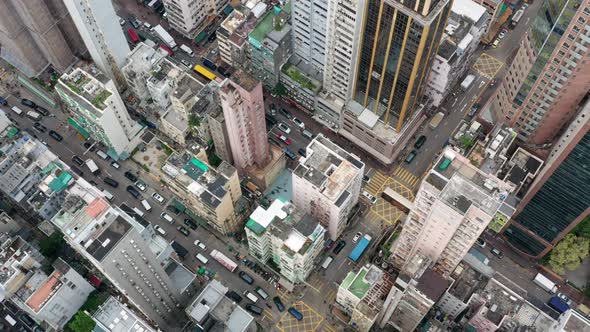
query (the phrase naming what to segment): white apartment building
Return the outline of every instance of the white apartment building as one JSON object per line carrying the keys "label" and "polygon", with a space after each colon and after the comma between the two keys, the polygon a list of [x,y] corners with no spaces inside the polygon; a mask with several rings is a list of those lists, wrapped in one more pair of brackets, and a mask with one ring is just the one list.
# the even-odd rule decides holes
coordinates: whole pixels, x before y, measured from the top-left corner
{"label": "white apartment building", "polygon": [[473,55],[486,31],[487,27],[487,13],[485,8],[471,0],[455,0],[451,8],[451,13],[447,21],[447,25],[431,70],[426,94],[432,99],[433,106],[438,107],[441,103],[470,68],[474,59]]}
{"label": "white apartment building", "polygon": [[353,88],[358,52],[358,44],[361,37],[362,22],[365,5],[365,0],[329,0],[327,5],[328,9],[326,21],[327,27],[325,45],[325,57],[323,73],[323,88],[345,102],[351,98]]}
{"label": "white apartment building", "polygon": [[56,91],[70,114],[68,122],[78,130],[85,137],[91,136],[108,147],[107,153],[116,160],[121,159],[127,159],[131,153],[140,142],[140,137],[143,132],[143,127],[131,119],[120,95],[114,83],[95,68],[91,67],[87,70],[80,68],[76,68],[72,72],[63,74],[56,85]]}
{"label": "white apartment building", "polygon": [[171,256],[173,251],[169,243],[162,237],[158,235],[151,224],[125,205],[118,207],[111,206],[103,195],[97,188],[80,178],[68,188],[68,194],[60,211],[50,220],[63,234],[70,246],[97,268],[127,299],[131,303],[152,320],[164,331],[180,330],[185,323],[183,308],[185,302],[197,292],[193,283],[196,276]]}
{"label": "white apartment building", "polygon": [[210,21],[207,19],[211,16],[216,16],[229,4],[229,0],[162,0],[166,9],[167,17],[170,27],[189,39],[194,39],[200,31],[204,29]]}
{"label": "white apartment building", "polygon": [[353,207],[357,204],[361,188],[365,165],[360,159],[332,142],[319,133],[309,144],[306,148],[306,157],[301,158],[298,165],[292,173],[292,181],[293,201],[296,206],[312,216],[328,229],[329,236],[333,241],[343,232]]}
{"label": "white apartment building", "polygon": [[151,69],[166,56],[165,53],[158,51],[152,47],[142,42],[141,42],[128,54],[126,64],[122,67],[122,72],[127,82],[128,87],[135,96],[142,100],[146,100],[150,98],[150,94],[147,85],[147,81],[150,76]]}
{"label": "white apartment building", "polygon": [[282,276],[293,284],[303,283],[314,268],[314,261],[321,252],[323,248],[325,229],[309,215],[299,213],[294,205],[279,199],[275,199],[267,210],[259,205],[251,215],[246,225],[245,230],[248,240],[249,253],[264,263],[272,259],[279,269]]}
{"label": "white apartment building", "polygon": [[[403,270],[410,258],[419,254],[428,257],[435,265],[435,269],[446,276],[450,275],[497,213],[513,186],[502,181],[492,175],[485,173],[472,165],[468,159],[447,148],[434,165],[420,186],[413,203],[406,207],[409,211],[401,233],[393,246],[390,261],[396,268]],[[400,199],[400,204],[404,204]]]}
{"label": "white apartment building", "polygon": [[154,65],[147,80],[146,85],[152,99],[156,106],[163,110],[167,110],[170,106],[172,102],[171,99],[171,95],[175,87],[177,82],[183,73],[183,70],[167,59],[165,58]]}
{"label": "white apartment building", "polygon": [[324,0],[294,0],[292,3],[291,16],[293,35],[293,54],[311,66],[317,71],[322,72],[324,67],[326,43],[328,8],[329,4]]}
{"label": "white apartment building", "polygon": [[102,304],[92,316],[93,319],[96,323],[96,329],[107,332],[122,332],[126,331],[149,332],[156,332],[157,330],[153,328],[141,318],[136,315],[132,310],[112,296],[111,296]]}
{"label": "white apartment building", "polygon": [[128,44],[121,27],[118,23],[118,19],[111,1],[95,0],[64,0],[64,3],[68,10],[96,66],[119,86],[124,86],[124,79],[120,71],[125,64],[126,58],[130,51]]}

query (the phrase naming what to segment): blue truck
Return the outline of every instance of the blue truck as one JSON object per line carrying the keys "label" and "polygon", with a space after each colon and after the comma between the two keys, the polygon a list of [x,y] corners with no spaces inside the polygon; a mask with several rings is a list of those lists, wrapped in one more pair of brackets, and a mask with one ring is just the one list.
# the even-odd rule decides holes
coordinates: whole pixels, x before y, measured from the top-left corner
{"label": "blue truck", "polygon": [[559,313],[563,313],[569,310],[569,305],[563,300],[557,296],[553,296],[550,300],[548,304],[548,305]]}
{"label": "blue truck", "polygon": [[359,241],[355,247],[354,247],[349,256],[349,259],[356,263],[360,258],[364,252],[367,248],[372,239],[371,235],[365,234]]}

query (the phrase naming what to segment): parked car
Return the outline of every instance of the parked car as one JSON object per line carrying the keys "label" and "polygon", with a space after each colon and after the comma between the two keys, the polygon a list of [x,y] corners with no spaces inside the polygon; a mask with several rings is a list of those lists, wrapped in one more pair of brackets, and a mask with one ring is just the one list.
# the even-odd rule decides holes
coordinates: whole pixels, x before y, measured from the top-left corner
{"label": "parked car", "polygon": [[479,108],[479,104],[473,104],[473,105],[470,110],[468,114],[470,117],[474,116],[477,112]]}
{"label": "parked car", "polygon": [[291,158],[289,159],[293,160],[297,159],[297,156],[292,151],[287,148],[285,148],[284,151],[288,158]]}
{"label": "parked car", "polygon": [[358,240],[362,237],[362,233],[361,232],[357,232],[353,238],[352,241],[353,243],[357,243]]}
{"label": "parked car", "polygon": [[118,162],[113,161],[112,163],[111,161],[111,166],[116,169],[119,169],[120,168],[120,164],[116,163]]}
{"label": "parked car", "polygon": [[371,202],[371,204],[376,204],[377,200],[374,196],[366,191],[363,191],[362,194],[365,198]]}
{"label": "parked car", "polygon": [[409,164],[410,163],[411,163],[416,156],[417,154],[417,150],[412,150],[406,157],[404,161]]}
{"label": "parked car", "polygon": [[174,219],[168,214],[164,212],[160,215],[160,216],[170,224],[173,224],[174,223]]}
{"label": "parked car", "polygon": [[186,228],[183,226],[178,226],[177,229],[180,233],[188,237],[190,235],[190,231]]}
{"label": "parked car", "polygon": [[80,166],[83,166],[84,165],[84,161],[80,158],[79,157],[74,155],[72,158],[72,161]]}
{"label": "parked car", "polygon": [[281,134],[276,134],[276,137],[280,140],[287,145],[290,145],[292,143],[291,139],[290,139],[285,136]]}
{"label": "parked car", "polygon": [[427,137],[423,135],[419,136],[414,145],[414,148],[417,149],[421,148],[423,146],[427,139]]}
{"label": "parked car", "polygon": [[36,103],[28,99],[23,98],[22,100],[21,98],[21,104],[28,107],[33,108],[35,108],[37,106]]}
{"label": "parked car", "polygon": [[128,187],[127,185],[126,191],[131,194],[135,199],[139,198],[141,194],[132,186],[130,184]]}
{"label": "parked car", "polygon": [[136,19],[133,17],[129,17],[128,20],[133,27],[133,28],[138,29],[140,26]]}
{"label": "parked car", "polygon": [[184,220],[184,224],[194,230],[197,229],[197,224],[192,220],[188,218],[185,218]]}
{"label": "parked car", "polygon": [[341,252],[344,247],[345,247],[346,243],[344,240],[341,240],[336,246],[333,251],[333,253],[337,255],[340,251]]}
{"label": "parked car", "polygon": [[141,191],[145,191],[146,190],[146,186],[143,182],[139,181],[137,181],[136,183],[135,181],[135,186],[141,190]]}
{"label": "parked car", "polygon": [[498,34],[498,39],[503,39],[505,37],[506,33],[502,31]]}
{"label": "parked car", "polygon": [[9,105],[8,104],[8,101],[3,97],[0,96],[0,105],[5,106]]}
{"label": "parked car", "polygon": [[118,182],[115,180],[111,178],[107,177],[106,176],[103,180],[104,182],[110,186],[115,188],[118,187]]}
{"label": "parked car", "polygon": [[492,247],[490,251],[491,253],[499,259],[502,259],[503,258],[503,254],[499,249],[495,248]]}
{"label": "parked car", "polygon": [[273,299],[273,301],[279,311],[282,312],[285,310],[285,307],[281,300],[278,296],[275,296]]}
{"label": "parked car", "polygon": [[299,154],[304,157],[306,157],[306,155],[307,153],[305,148],[299,148],[298,150],[298,154]]}
{"label": "parked car", "polygon": [[242,280],[251,285],[252,284],[254,283],[254,279],[245,272],[244,271],[240,271],[239,274],[239,276]]}
{"label": "parked car", "polygon": [[207,247],[203,242],[199,240],[195,240],[193,244],[202,250],[206,250],[207,248]]}
{"label": "parked car", "polygon": [[40,132],[45,133],[47,129],[45,126],[38,122],[35,122],[33,125],[34,129],[38,130]]}
{"label": "parked car", "polygon": [[292,114],[287,110],[283,108],[281,108],[279,109],[279,113],[280,113],[288,119],[289,119],[289,120],[293,118]]}
{"label": "parked car", "polygon": [[282,131],[287,134],[289,134],[291,131],[290,127],[285,124],[281,122],[281,123],[278,124],[278,128]]}
{"label": "parked car", "polygon": [[156,192],[155,191],[152,195],[153,198],[157,201],[162,204],[164,202],[164,198]]}
{"label": "parked car", "polygon": [[35,108],[36,111],[44,116],[48,116],[50,113],[47,109],[38,105],[36,105]]}
{"label": "parked car", "polygon": [[479,238],[476,241],[476,243],[479,247],[484,248],[486,246],[486,242],[483,239]]}
{"label": "parked car", "polygon": [[56,132],[52,130],[49,131],[49,136],[50,136],[59,142],[61,142],[63,139],[63,137],[59,134]]}
{"label": "parked car", "polygon": [[137,177],[130,171],[126,171],[124,174],[124,176],[128,179],[133,182],[136,182],[137,181]]}
{"label": "parked car", "polygon": [[362,180],[366,183],[368,183],[366,184],[370,183],[370,179],[371,180],[369,176],[368,175],[364,175]]}
{"label": "parked car", "polygon": [[305,129],[305,125],[304,122],[299,119],[295,117],[292,120],[296,125],[302,129]]}
{"label": "parked car", "polygon": [[229,298],[231,299],[235,302],[239,304],[242,300],[242,298],[239,294],[232,290],[230,290],[224,295]]}
{"label": "parked car", "polygon": [[245,309],[252,313],[256,315],[261,315],[262,313],[262,309],[259,307],[253,304],[247,304]]}

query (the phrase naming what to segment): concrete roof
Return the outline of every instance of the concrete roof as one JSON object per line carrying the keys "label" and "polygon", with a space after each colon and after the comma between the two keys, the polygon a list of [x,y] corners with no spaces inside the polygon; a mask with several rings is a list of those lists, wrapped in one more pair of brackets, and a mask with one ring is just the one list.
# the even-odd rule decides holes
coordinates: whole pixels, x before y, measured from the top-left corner
{"label": "concrete roof", "polygon": [[473,22],[477,22],[486,12],[486,8],[482,6],[471,0],[454,0],[453,4],[451,9],[454,13],[465,16],[473,20]]}

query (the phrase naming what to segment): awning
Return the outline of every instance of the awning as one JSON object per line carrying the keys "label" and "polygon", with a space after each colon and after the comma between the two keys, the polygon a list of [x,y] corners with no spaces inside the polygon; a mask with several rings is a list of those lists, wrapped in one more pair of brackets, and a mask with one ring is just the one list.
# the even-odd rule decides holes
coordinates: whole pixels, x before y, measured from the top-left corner
{"label": "awning", "polygon": [[78,132],[86,138],[88,138],[90,137],[90,133],[84,128],[77,123],[74,119],[70,118],[68,118],[68,123],[78,130]]}

